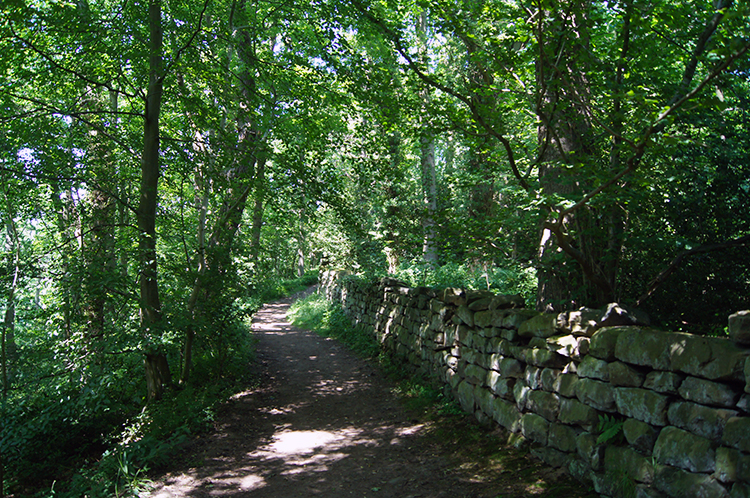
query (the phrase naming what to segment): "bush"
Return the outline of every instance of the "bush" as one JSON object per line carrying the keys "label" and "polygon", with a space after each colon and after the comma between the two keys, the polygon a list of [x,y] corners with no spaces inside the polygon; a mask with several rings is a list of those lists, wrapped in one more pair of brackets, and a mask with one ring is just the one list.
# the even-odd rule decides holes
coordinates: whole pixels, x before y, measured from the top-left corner
{"label": "bush", "polygon": [[394,277],[413,287],[424,286],[439,288],[455,287],[469,289],[487,289],[499,294],[520,294],[528,303],[535,300],[537,284],[536,270],[532,267],[511,266],[507,267],[492,266],[488,268],[466,264],[450,263],[435,268],[420,261],[407,263],[401,266]]}

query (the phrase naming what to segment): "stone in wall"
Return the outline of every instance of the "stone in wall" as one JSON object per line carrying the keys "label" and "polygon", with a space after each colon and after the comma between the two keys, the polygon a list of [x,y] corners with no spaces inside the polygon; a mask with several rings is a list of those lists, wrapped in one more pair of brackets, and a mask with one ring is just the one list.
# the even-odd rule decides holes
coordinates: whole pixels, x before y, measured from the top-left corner
{"label": "stone in wall", "polygon": [[561,398],[560,403],[560,410],[558,420],[562,423],[570,425],[576,425],[581,427],[585,430],[590,431],[594,429],[597,425],[599,420],[599,415],[595,409],[575,399],[565,398]]}
{"label": "stone in wall", "polygon": [[676,338],[671,347],[671,370],[683,372],[695,376],[713,380],[738,380],[742,378],[742,372],[747,355],[747,351],[740,348],[726,338],[693,336],[694,335],[672,333]]}
{"label": "stone in wall", "polygon": [[561,374],[561,370],[557,369],[549,368],[544,368],[541,373],[541,388],[546,391],[553,393],[556,380]]}
{"label": "stone in wall", "polygon": [[491,418],[492,416],[494,401],[495,397],[491,391],[481,386],[474,386],[474,395],[475,403],[478,409],[482,411],[487,417]]}
{"label": "stone in wall", "polygon": [[[487,328],[491,328],[493,311],[485,310],[483,311],[478,311],[474,312],[473,318],[475,327],[482,329]],[[488,333],[485,332],[479,332],[484,335]]]}
{"label": "stone in wall", "polygon": [[591,378],[600,380],[605,382],[609,382],[609,363],[606,361],[598,359],[591,355],[584,357],[578,367],[578,375],[583,378]]}
{"label": "stone in wall", "polygon": [[654,474],[654,468],[651,460],[629,448],[614,446],[609,446],[605,449],[604,466],[605,472],[609,472],[613,474],[623,473],[635,481],[648,484],[653,482]]}
{"label": "stone in wall", "polygon": [[746,394],[743,394],[738,401],[736,405],[737,408],[742,411],[746,413],[750,413],[750,395]]}
{"label": "stone in wall", "polygon": [[[620,329],[615,346],[615,357],[624,362],[636,365],[651,367],[656,370],[666,371],[671,369],[670,348],[674,338],[669,334],[655,329],[635,327],[625,327]],[[598,333],[602,332],[607,329],[602,329]],[[592,355],[594,353],[592,343]]]}
{"label": "stone in wall", "polygon": [[567,335],[560,335],[551,337],[546,340],[546,344],[547,348],[561,355],[568,357],[579,358],[579,353],[578,349],[579,343],[578,338],[571,334]]}
{"label": "stone in wall", "polygon": [[486,383],[490,390],[495,394],[503,398],[512,400],[514,399],[513,390],[516,380],[515,378],[508,378],[504,377],[499,373],[495,371],[489,371]]}
{"label": "stone in wall", "polygon": [[483,385],[486,380],[488,371],[480,366],[472,364],[468,364],[464,371],[465,381],[474,385]]}
{"label": "stone in wall", "polygon": [[518,294],[512,295],[497,295],[493,296],[488,308],[489,310],[504,309],[520,308],[524,308],[526,304],[524,298]]}
{"label": "stone in wall", "polygon": [[750,476],[743,476],[743,470],[746,467],[745,473],[750,474],[750,456],[745,456],[738,450],[721,446],[716,451],[716,468],[715,477],[720,481],[725,483],[734,482],[743,477],[750,477]]}
{"label": "stone in wall", "polygon": [[571,398],[575,396],[575,386],[579,379],[578,374],[566,373],[561,373],[555,380],[553,387],[553,391],[565,397]]}
{"label": "stone in wall", "polygon": [[527,395],[526,408],[529,410],[543,417],[548,421],[553,422],[557,420],[560,409],[560,399],[558,395],[544,391],[537,390],[533,390]]}
{"label": "stone in wall", "polygon": [[628,387],[640,387],[643,385],[646,375],[640,372],[631,366],[619,361],[615,361],[608,364],[609,380],[613,386]]}
{"label": "stone in wall", "polygon": [[581,379],[576,385],[576,396],[580,402],[601,411],[610,412],[614,412],[616,409],[614,393],[614,389],[610,384],[591,379]]}
{"label": "stone in wall", "polygon": [[586,336],[590,337],[599,327],[598,322],[602,315],[602,310],[587,308],[583,307],[575,311],[565,312],[558,315],[558,324],[560,329],[565,332],[577,336]]}
{"label": "stone in wall", "polygon": [[532,390],[536,390],[541,388],[541,379],[542,369],[529,365],[524,371],[524,375],[523,377],[526,383]]}
{"label": "stone in wall", "polygon": [[750,498],[750,484],[742,482],[735,482],[731,489],[730,498]]}
{"label": "stone in wall", "polygon": [[529,348],[518,346],[511,346],[511,353],[515,358],[522,362],[542,368],[546,367],[553,368],[561,368],[570,363],[570,359],[547,349],[533,348]]}
{"label": "stone in wall", "polygon": [[671,425],[682,428],[702,437],[715,440],[720,440],[723,434],[725,425],[729,419],[737,415],[739,413],[733,410],[713,408],[690,402],[674,402],[669,406],[668,413],[668,420]]}
{"label": "stone in wall", "polygon": [[499,424],[511,432],[518,432],[520,428],[521,415],[517,409],[515,404],[496,397],[493,401],[492,414],[493,419]]}
{"label": "stone in wall", "polygon": [[530,450],[531,455],[540,460],[555,468],[567,467],[571,459],[570,455],[566,453],[547,446],[541,447],[532,447]]}
{"label": "stone in wall", "polygon": [[443,302],[450,305],[459,306],[466,304],[466,297],[465,293],[462,289],[452,288],[445,288],[442,292],[438,294],[437,298]]}
{"label": "stone in wall", "polygon": [[509,378],[513,378],[522,377],[524,370],[522,364],[514,358],[508,358],[499,353],[490,355],[489,368],[498,372],[504,377]]}
{"label": "stone in wall", "polygon": [[730,386],[694,377],[688,377],[681,385],[678,392],[684,399],[707,405],[713,405],[727,407],[734,407],[739,396]]}
{"label": "stone in wall", "polygon": [[455,317],[457,316],[461,321],[461,323],[465,324],[469,327],[474,327],[474,313],[466,305],[462,305],[458,307],[454,316]]}
{"label": "stone in wall", "polygon": [[660,393],[669,394],[677,394],[679,388],[685,377],[677,373],[660,371],[653,371],[648,373],[644,382],[643,387]]}
{"label": "stone in wall", "polygon": [[590,466],[582,459],[576,455],[571,457],[567,466],[568,471],[572,477],[580,482],[587,483],[591,481],[591,477],[592,473]]}
{"label": "stone in wall", "polygon": [[655,426],[663,426],[667,425],[667,408],[669,401],[668,397],[649,390],[637,388],[618,387],[614,389],[615,402],[619,413]]}
{"label": "stone in wall", "polygon": [[750,346],[750,310],[744,310],[729,316],[728,321],[728,330],[730,339],[737,344],[746,346]]}
{"label": "stone in wall", "polygon": [[548,441],[549,422],[541,416],[534,413],[526,413],[522,415],[521,422],[521,431],[524,437],[532,441],[542,445],[546,445]]}
{"label": "stone in wall", "polygon": [[727,421],[722,438],[722,444],[750,453],[750,417],[733,417]]}
{"label": "stone in wall", "polygon": [[656,442],[653,453],[657,462],[662,465],[669,465],[693,472],[704,473],[715,471],[715,451],[719,444],[672,426],[668,426],[661,430]]}
{"label": "stone in wall", "polygon": [[583,432],[577,438],[576,443],[577,453],[585,463],[586,462],[591,469],[598,471],[602,469],[604,462],[604,446],[596,444],[597,436],[589,432]]}
{"label": "stone in wall", "polygon": [[474,395],[474,386],[468,382],[462,381],[458,385],[457,394],[458,400],[461,406],[465,412],[470,413],[474,413],[475,404]]}
{"label": "stone in wall", "polygon": [[650,318],[642,311],[632,308],[628,308],[617,303],[610,303],[598,321],[598,326],[603,327],[622,326],[639,325],[646,326],[650,325]]}
{"label": "stone in wall", "polygon": [[570,453],[575,452],[577,448],[576,443],[578,436],[582,431],[567,425],[556,423],[551,423],[549,427],[548,438],[548,444],[554,448],[561,451]]}
{"label": "stone in wall", "polygon": [[696,474],[687,472],[681,469],[668,466],[658,465],[655,470],[654,481],[653,486],[673,498],[685,498],[689,497],[712,498],[730,498],[729,492],[723,486],[710,476],[705,474]]}
{"label": "stone in wall", "polygon": [[538,314],[523,322],[518,329],[519,335],[524,338],[539,337],[545,338],[554,336],[559,334],[559,331],[557,327],[557,315],[553,314],[546,314]]}
{"label": "stone in wall", "polygon": [[727,379],[740,379],[747,353],[726,339],[695,336],[688,334],[673,332],[664,332],[649,328],[629,327],[618,336],[615,352],[617,359],[632,364],[651,367],[656,370],[677,371],[712,380]]}
{"label": "stone in wall", "polygon": [[589,349],[589,354],[601,360],[612,361],[616,359],[616,346],[620,335],[629,330],[627,327],[612,327],[610,328],[603,328],[595,332],[591,338]]}
{"label": "stone in wall", "polygon": [[528,395],[531,391],[527,383],[523,380],[518,380],[515,384],[513,388],[513,392],[516,405],[518,411],[521,412],[525,411],[526,403]]}
{"label": "stone in wall", "polygon": [[659,434],[659,431],[647,423],[634,419],[630,418],[624,421],[622,428],[625,438],[629,445],[643,454],[648,455],[652,453],[655,443]]}

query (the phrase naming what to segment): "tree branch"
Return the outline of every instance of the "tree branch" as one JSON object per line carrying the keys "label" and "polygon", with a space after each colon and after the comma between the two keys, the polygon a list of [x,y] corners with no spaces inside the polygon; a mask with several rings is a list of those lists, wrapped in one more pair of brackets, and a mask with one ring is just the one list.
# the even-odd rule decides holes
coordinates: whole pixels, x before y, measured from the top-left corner
{"label": "tree branch", "polygon": [[659,288],[669,276],[673,274],[680,266],[684,259],[692,255],[712,252],[737,247],[742,247],[750,244],[750,235],[746,235],[741,237],[721,243],[704,244],[696,248],[684,251],[674,258],[671,263],[654,278],[650,283],[646,292],[637,299],[636,306],[640,306],[642,302],[651,296],[657,288]]}

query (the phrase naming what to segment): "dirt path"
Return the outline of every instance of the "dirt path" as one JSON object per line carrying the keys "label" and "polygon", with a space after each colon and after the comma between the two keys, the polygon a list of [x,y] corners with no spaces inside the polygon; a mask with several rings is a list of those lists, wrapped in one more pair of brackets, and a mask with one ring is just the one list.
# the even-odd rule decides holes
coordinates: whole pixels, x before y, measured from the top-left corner
{"label": "dirt path", "polygon": [[392,387],[372,364],[356,357],[337,343],[292,326],[284,319],[290,299],[264,306],[255,317],[253,327],[258,338],[258,357],[264,376],[262,388],[237,394],[220,417],[218,429],[214,434],[201,438],[182,459],[186,464],[157,481],[150,496],[155,498],[233,496],[288,498],[321,496],[329,498],[352,497],[452,497],[492,498],[498,496],[528,496],[543,491],[535,488],[517,489],[518,480],[508,476],[512,484],[476,479],[471,473],[457,467],[448,450],[426,435],[429,431],[408,412],[391,392]]}

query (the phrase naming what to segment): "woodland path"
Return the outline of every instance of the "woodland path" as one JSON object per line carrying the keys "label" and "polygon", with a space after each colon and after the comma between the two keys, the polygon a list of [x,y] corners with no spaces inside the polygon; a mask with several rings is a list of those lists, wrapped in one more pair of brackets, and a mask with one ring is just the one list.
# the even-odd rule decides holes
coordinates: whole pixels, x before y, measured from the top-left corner
{"label": "woodland path", "polygon": [[[416,419],[392,392],[393,386],[371,363],[357,357],[336,342],[293,327],[285,318],[291,299],[286,299],[263,307],[254,318],[253,328],[258,339],[257,350],[259,366],[263,372],[261,387],[235,395],[221,413],[214,433],[196,440],[178,460],[184,463],[156,482],[149,496],[154,498],[219,496],[265,498],[320,497],[479,498],[535,496],[572,496],[567,494],[549,494],[537,485],[524,484],[508,470],[497,469],[496,478],[483,479],[456,461],[451,452],[430,430],[429,424]],[[546,481],[561,477],[547,468]],[[524,459],[528,466],[538,465]]]}

